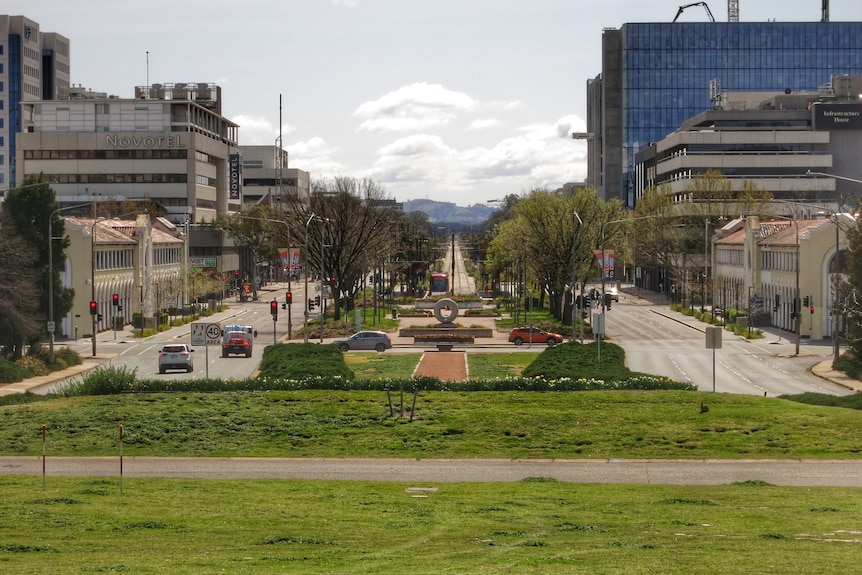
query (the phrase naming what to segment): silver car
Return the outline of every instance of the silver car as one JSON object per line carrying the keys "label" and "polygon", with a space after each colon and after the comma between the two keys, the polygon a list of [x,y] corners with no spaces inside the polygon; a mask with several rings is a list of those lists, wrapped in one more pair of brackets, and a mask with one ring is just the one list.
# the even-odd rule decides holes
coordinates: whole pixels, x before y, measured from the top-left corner
{"label": "silver car", "polygon": [[393,347],[389,337],[385,332],[377,331],[361,331],[348,338],[334,339],[333,344],[337,346],[344,352],[351,350],[374,350],[378,352],[382,352]]}
{"label": "silver car", "polygon": [[191,354],[194,350],[189,348],[186,344],[170,344],[163,346],[159,354],[158,365],[159,373],[164,374],[168,370],[184,370],[187,372],[193,372],[193,359]]}

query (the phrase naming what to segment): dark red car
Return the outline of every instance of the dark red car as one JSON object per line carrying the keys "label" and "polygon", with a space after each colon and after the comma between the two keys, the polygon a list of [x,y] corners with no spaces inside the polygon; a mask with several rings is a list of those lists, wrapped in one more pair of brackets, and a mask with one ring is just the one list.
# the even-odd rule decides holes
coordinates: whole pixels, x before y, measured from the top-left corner
{"label": "dark red car", "polygon": [[537,328],[523,327],[516,327],[510,331],[508,340],[518,346],[528,343],[536,343],[545,344],[551,346],[562,343],[565,340],[561,334],[553,333]]}

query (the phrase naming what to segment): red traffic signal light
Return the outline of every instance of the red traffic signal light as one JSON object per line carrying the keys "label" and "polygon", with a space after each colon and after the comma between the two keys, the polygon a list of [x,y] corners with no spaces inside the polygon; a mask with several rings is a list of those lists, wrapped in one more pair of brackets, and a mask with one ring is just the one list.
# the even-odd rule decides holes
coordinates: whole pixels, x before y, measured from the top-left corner
{"label": "red traffic signal light", "polygon": [[227,280],[227,278],[226,274],[223,274],[222,276],[222,280],[223,282]]}
{"label": "red traffic signal light", "polygon": [[90,313],[90,315],[96,316],[98,313],[98,303],[95,301],[90,301],[89,307]]}
{"label": "red traffic signal light", "polygon": [[234,272],[234,277],[238,279],[239,277],[239,272],[238,270]]}
{"label": "red traffic signal light", "polygon": [[116,307],[120,305],[120,301],[119,294],[115,293],[112,296],[112,305]]}
{"label": "red traffic signal light", "polygon": [[285,296],[285,300],[288,305],[292,304],[292,292],[286,292]]}
{"label": "red traffic signal light", "polygon": [[273,316],[277,316],[278,312],[278,303],[275,299],[270,302],[270,311]]}
{"label": "red traffic signal light", "polygon": [[810,313],[813,314],[815,309],[815,308],[812,304],[810,307]]}

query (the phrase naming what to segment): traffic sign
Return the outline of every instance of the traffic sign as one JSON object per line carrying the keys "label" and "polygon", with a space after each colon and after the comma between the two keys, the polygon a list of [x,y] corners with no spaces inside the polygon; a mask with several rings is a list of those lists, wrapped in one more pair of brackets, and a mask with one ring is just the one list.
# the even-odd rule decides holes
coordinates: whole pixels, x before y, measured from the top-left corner
{"label": "traffic sign", "polygon": [[47,324],[47,330],[49,333],[53,333],[55,330],[55,322],[53,321],[48,321]]}
{"label": "traffic sign", "polygon": [[211,323],[206,326],[206,334],[207,340],[206,345],[220,345],[221,343],[220,339],[222,334],[220,325],[216,323]]}
{"label": "traffic sign", "polygon": [[207,324],[200,322],[191,323],[191,346],[207,346],[207,341],[206,330]]}

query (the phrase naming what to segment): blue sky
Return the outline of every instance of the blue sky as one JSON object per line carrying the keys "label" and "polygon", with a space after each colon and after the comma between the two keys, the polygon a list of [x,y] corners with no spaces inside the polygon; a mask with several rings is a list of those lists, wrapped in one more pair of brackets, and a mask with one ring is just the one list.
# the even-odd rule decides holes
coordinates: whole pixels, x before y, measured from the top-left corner
{"label": "blue sky", "polygon": [[[60,33],[72,40],[72,83],[122,97],[133,97],[135,86],[156,83],[213,82],[222,86],[223,114],[240,125],[240,144],[273,145],[281,132],[291,167],[309,171],[314,179],[341,175],[372,178],[381,184],[389,196],[402,201],[425,198],[467,206],[540,187],[554,188],[586,178],[586,143],[569,138],[572,131],[585,131],[586,81],[601,72],[601,30],[628,22],[671,22],[684,2],[677,0],[526,0],[300,0],[227,2],[223,0],[91,0],[72,10],[66,0],[29,0],[14,11],[38,22],[42,30]],[[822,0],[739,0],[740,21],[820,21]],[[862,4],[857,0],[831,0],[831,22],[862,20]],[[708,21],[708,14],[701,5],[687,8],[678,21]],[[727,21],[727,2],[706,2],[717,21]]]}

